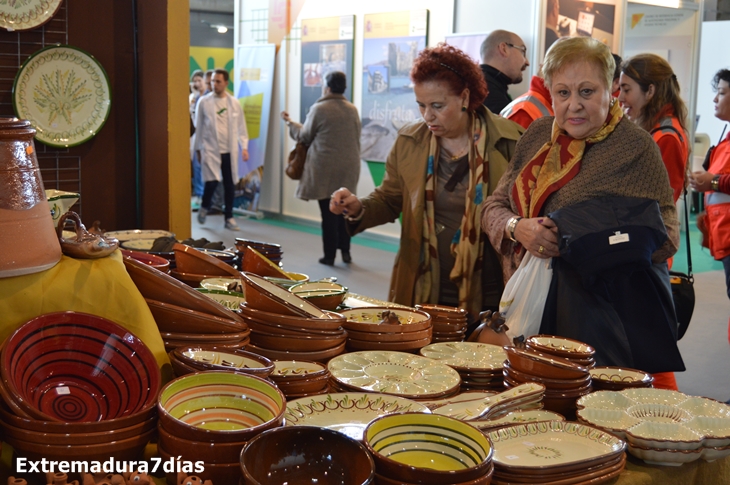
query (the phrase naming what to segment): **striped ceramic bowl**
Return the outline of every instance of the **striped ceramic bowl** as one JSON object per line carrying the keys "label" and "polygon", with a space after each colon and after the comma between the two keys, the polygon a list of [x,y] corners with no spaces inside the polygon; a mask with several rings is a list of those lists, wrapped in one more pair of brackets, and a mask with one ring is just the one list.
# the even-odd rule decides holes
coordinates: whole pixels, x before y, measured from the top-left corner
{"label": "striped ceramic bowl", "polygon": [[254,376],[222,371],[209,371],[185,375],[172,381],[162,389],[158,404],[158,412],[161,425],[170,433],[180,438],[195,441],[218,442],[239,442],[246,441],[265,430],[282,425],[284,412],[286,408],[284,395],[272,383]]}
{"label": "striped ceramic bowl", "polygon": [[373,420],[366,429],[364,435],[364,443],[374,458],[377,473],[391,479],[414,483],[439,485],[445,483],[461,483],[481,477],[490,471],[493,451],[491,443],[487,437],[471,425],[449,417],[432,414],[414,413],[404,413],[384,416]]}

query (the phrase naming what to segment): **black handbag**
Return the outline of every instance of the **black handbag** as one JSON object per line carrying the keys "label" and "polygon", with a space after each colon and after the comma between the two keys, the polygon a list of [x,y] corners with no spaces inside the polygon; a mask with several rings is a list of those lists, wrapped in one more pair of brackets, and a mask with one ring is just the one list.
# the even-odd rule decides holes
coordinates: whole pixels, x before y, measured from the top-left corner
{"label": "black handbag", "polygon": [[692,317],[695,305],[694,278],[693,280],[690,244],[687,190],[685,186],[684,191],[684,208],[687,258],[688,266],[688,274],[678,272],[670,271],[670,276],[671,288],[678,325],[678,340],[682,338],[686,332]]}

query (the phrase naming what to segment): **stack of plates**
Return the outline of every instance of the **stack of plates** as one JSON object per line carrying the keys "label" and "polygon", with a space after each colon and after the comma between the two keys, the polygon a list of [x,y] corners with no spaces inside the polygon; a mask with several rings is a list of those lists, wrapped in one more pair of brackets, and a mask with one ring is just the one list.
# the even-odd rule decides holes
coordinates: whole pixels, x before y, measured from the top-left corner
{"label": "stack of plates", "polygon": [[248,350],[265,356],[273,360],[299,360],[324,362],[344,352],[347,334],[342,327],[345,319],[342,315],[320,309],[308,301],[259,276],[244,272],[243,277],[245,286],[246,302],[240,306],[241,314],[252,330],[251,343]]}
{"label": "stack of plates", "polygon": [[236,247],[240,253],[241,257],[245,260],[245,248],[250,247],[254,249],[271,261],[278,265],[281,261],[283,256],[283,252],[280,245],[267,242],[256,241],[240,238],[236,238]]}
{"label": "stack of plates", "polygon": [[130,257],[124,257],[125,268],[147,303],[157,324],[168,352],[179,346],[212,345],[230,349],[243,348],[248,343],[250,330],[242,318],[225,306],[172,277]]}
{"label": "stack of plates", "polygon": [[621,391],[598,391],[578,400],[578,419],[582,422],[604,429],[626,440],[631,454],[651,464],[678,465],[700,459],[711,461],[730,455],[730,405],[702,397],[692,397],[676,391],[646,388],[634,388]]}
{"label": "stack of plates", "polygon": [[591,379],[588,369],[565,359],[527,349],[525,350],[512,347],[503,347],[507,352],[508,361],[505,362],[503,371],[505,387],[511,388],[523,383],[532,382],[543,384],[546,388],[545,395],[543,401],[546,409],[560,413],[568,419],[574,419],[577,399],[591,392]]}
{"label": "stack of plates", "polygon": [[240,277],[240,272],[219,256],[217,255],[230,255],[231,264],[235,255],[222,251],[202,250],[181,244],[177,243],[173,247],[176,264],[176,268],[170,272],[171,276],[193,287],[198,287],[202,280],[212,277]]}
{"label": "stack of plates", "polygon": [[454,395],[459,392],[460,376],[454,369],[435,360],[402,352],[376,351],[363,351],[344,354],[334,358],[327,364],[332,377],[330,385],[337,392],[359,391],[364,392],[376,392],[419,400],[434,400]]}
{"label": "stack of plates", "polygon": [[606,482],[618,476],[626,465],[626,442],[604,431],[581,424],[562,421],[548,421],[507,427],[487,433],[487,437],[491,440],[494,450],[493,461],[495,469],[492,481],[492,485],[504,485],[516,483],[528,483],[545,485],[572,484],[598,484]]}
{"label": "stack of plates", "polygon": [[432,328],[431,317],[426,313],[409,309],[385,307],[363,307],[341,311],[347,321],[342,325],[348,332],[347,346],[349,350],[415,351],[431,343]]}
{"label": "stack of plates", "polygon": [[529,337],[526,341],[526,347],[531,350],[545,354],[554,356],[568,360],[580,366],[590,369],[595,367],[595,349],[588,344],[568,338],[549,335],[536,335]]}
{"label": "stack of plates", "polygon": [[590,368],[593,390],[608,390],[619,391],[624,389],[637,388],[648,388],[652,387],[654,378],[648,373],[635,369],[606,366]]}
{"label": "stack of plates", "polygon": [[462,381],[461,386],[462,390],[492,390],[500,392],[504,390],[503,365],[507,355],[503,348],[495,345],[470,342],[443,342],[428,345],[419,351],[422,356],[434,359],[455,369],[459,374]]}
{"label": "stack of plates", "polygon": [[329,385],[330,373],[325,365],[316,362],[300,361],[274,361],[274,369],[272,373],[269,377],[289,400],[327,393],[329,390]]}
{"label": "stack of plates", "polygon": [[468,323],[468,314],[466,310],[454,307],[439,305],[426,304],[422,305],[416,305],[416,309],[427,313],[431,316],[433,328],[432,343],[445,342],[460,342],[465,340],[465,335]]}

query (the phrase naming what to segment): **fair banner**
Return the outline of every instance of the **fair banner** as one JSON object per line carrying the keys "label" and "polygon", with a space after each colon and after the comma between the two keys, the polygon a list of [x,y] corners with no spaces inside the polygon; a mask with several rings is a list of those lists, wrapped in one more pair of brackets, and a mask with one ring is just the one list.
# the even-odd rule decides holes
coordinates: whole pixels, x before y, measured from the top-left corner
{"label": "fair banner", "polygon": [[258,203],[271,108],[274,72],[275,44],[256,44],[254,45],[239,45],[236,49],[234,76],[235,88],[235,95],[242,107],[246,121],[249,139],[249,157],[246,162],[240,155],[238,162],[238,172],[241,179],[237,185],[236,208],[252,211],[256,211]]}
{"label": "fair banner", "polygon": [[428,9],[364,15],[364,22],[361,118],[362,116],[361,157],[366,160],[384,162],[396,138],[398,130],[407,123],[419,119],[420,115],[415,99],[412,83],[409,76],[414,61],[419,52],[426,47],[428,23]]}
{"label": "fair banner", "polygon": [[300,122],[303,122],[312,105],[323,95],[324,81],[326,74],[332,71],[343,71],[347,77],[347,88],[343,94],[351,103],[352,101],[354,32],[354,15],[347,16],[310,19],[301,20],[302,77]]}

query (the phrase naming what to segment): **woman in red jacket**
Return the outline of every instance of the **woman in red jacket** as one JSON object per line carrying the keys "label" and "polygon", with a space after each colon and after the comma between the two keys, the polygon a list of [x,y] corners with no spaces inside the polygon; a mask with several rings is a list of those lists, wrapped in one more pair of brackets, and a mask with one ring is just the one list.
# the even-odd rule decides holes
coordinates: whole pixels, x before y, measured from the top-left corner
{"label": "woman in red jacket", "polygon": [[686,129],[687,109],[679,94],[680,90],[676,77],[667,61],[655,54],[641,54],[624,61],[621,67],[619,101],[623,104],[624,112],[629,118],[650,133],[659,147],[667,171],[675,203],[681,194],[684,187],[686,170],[689,152],[689,139]]}

